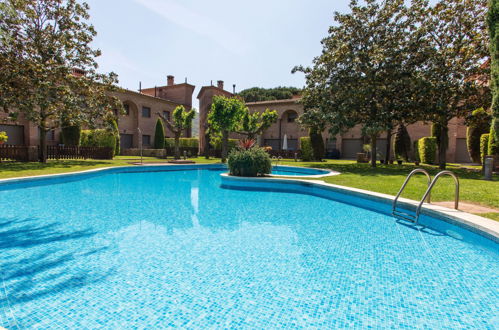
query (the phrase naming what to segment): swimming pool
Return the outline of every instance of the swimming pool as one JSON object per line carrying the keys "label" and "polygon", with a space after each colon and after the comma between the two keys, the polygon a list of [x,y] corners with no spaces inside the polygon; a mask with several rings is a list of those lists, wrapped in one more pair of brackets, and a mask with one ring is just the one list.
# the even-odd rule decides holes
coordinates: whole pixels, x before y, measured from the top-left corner
{"label": "swimming pool", "polygon": [[221,169],[215,166],[198,169],[191,167],[120,168],[85,174],[30,181],[16,181],[0,186],[0,281],[0,325],[6,328],[122,328],[195,327],[210,328],[233,327],[241,328],[312,327],[328,328],[359,327],[498,328],[497,308],[499,301],[499,253],[497,243],[448,223],[423,216],[422,222],[431,223],[436,229],[417,230],[376,209],[374,202],[343,194],[324,193],[313,187],[270,184],[264,190],[249,184],[245,187],[222,187]]}
{"label": "swimming pool", "polygon": [[333,171],[311,168],[298,167],[290,166],[276,165],[272,167],[272,175],[285,176],[323,176],[333,174],[337,174],[337,172],[331,172]]}

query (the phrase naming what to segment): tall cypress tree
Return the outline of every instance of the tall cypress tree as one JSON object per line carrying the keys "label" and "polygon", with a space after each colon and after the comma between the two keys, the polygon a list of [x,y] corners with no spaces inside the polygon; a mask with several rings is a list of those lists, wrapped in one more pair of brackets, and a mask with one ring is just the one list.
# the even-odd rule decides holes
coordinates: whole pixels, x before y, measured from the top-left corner
{"label": "tall cypress tree", "polygon": [[492,113],[493,119],[489,139],[489,154],[494,155],[499,155],[499,0],[490,0],[489,2],[488,23],[490,38],[491,68],[491,86],[493,98],[492,105]]}
{"label": "tall cypress tree", "polygon": [[156,123],[154,141],[154,148],[157,149],[164,149],[165,147],[165,137],[164,126],[160,118],[159,117]]}

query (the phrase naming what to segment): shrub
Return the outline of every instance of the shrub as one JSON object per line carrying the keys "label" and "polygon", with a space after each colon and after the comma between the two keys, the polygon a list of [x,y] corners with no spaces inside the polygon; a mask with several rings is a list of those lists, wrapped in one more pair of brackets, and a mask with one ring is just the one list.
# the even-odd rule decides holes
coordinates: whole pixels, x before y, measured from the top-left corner
{"label": "shrub", "polygon": [[162,120],[158,118],[156,123],[154,141],[154,149],[164,149],[165,147],[165,137],[164,128]]}
{"label": "shrub", "polygon": [[318,129],[313,127],[309,129],[309,134],[311,145],[313,152],[313,160],[317,161],[321,161],[324,157],[325,151],[325,147],[323,138],[321,133]]}
{"label": "shrub", "polygon": [[488,133],[486,134],[482,134],[480,138],[480,152],[481,162],[483,162],[483,161],[488,154],[489,135]]}
{"label": "shrub", "polygon": [[467,120],[468,127],[467,130],[467,147],[471,160],[476,163],[480,163],[483,159],[480,154],[480,140],[482,135],[488,133],[490,128],[490,116],[482,107],[472,112],[471,116]]}
{"label": "shrub", "polygon": [[116,120],[114,119],[112,119],[110,123],[110,128],[112,132],[113,135],[114,133],[115,141],[115,146],[114,155],[119,155],[120,153],[120,137],[118,125]]}
{"label": "shrub", "polygon": [[[198,148],[199,146],[199,139],[197,138],[180,138],[180,148]],[[165,147],[168,148],[174,148],[174,138],[166,138],[165,141]]]}
{"label": "shrub", "polygon": [[420,162],[421,160],[419,154],[419,140],[415,140],[413,143],[414,159],[414,161]]}
{"label": "shrub", "polygon": [[232,150],[228,157],[228,164],[230,175],[250,177],[260,176],[271,173],[272,166],[271,163],[271,159],[268,153],[263,148],[255,147],[246,150],[240,149],[236,149]]}
{"label": "shrub", "polygon": [[84,147],[107,147],[112,148],[114,154],[115,154],[116,142],[115,134],[105,129],[98,129],[94,130],[82,130],[81,133],[80,145]]}
{"label": "shrub", "polygon": [[65,126],[67,127],[63,127],[61,131],[61,135],[62,143],[67,146],[80,146],[81,128],[78,126]]}
{"label": "shrub", "polygon": [[437,139],[434,137],[424,137],[419,140],[418,144],[418,148],[419,156],[421,160],[421,162],[428,164],[434,164],[436,159],[435,154],[436,154],[437,146]]}
{"label": "shrub", "polygon": [[406,126],[402,124],[398,125],[393,144],[394,152],[396,159],[402,159],[408,161],[410,151],[411,147],[411,141]]}
{"label": "shrub", "polygon": [[495,141],[494,136],[495,136],[495,132],[494,127],[493,125],[491,129],[490,129],[488,145],[488,155],[499,155],[499,141]]}
{"label": "shrub", "polygon": [[8,141],[8,137],[5,131],[0,131],[0,143],[4,143]]}
{"label": "shrub", "polygon": [[313,154],[313,150],[310,137],[301,137],[300,140],[301,156],[301,160],[304,161],[312,161],[314,156]]}

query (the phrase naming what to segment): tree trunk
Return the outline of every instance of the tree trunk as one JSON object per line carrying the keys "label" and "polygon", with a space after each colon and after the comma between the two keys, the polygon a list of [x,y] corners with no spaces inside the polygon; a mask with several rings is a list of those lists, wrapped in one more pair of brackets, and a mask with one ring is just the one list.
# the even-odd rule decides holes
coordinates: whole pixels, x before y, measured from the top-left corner
{"label": "tree trunk", "polygon": [[42,163],[46,163],[47,161],[47,146],[46,139],[47,129],[43,126],[39,126],[39,136],[40,140],[39,161]]}
{"label": "tree trunk", "polygon": [[392,134],[392,130],[390,128],[387,132],[387,137],[386,141],[387,141],[385,153],[385,164],[388,164],[390,159],[391,145]]}
{"label": "tree trunk", "polygon": [[222,148],[221,153],[222,163],[225,163],[226,161],[228,150],[228,131],[224,131],[226,130],[222,131]]}
{"label": "tree trunk", "polygon": [[446,152],[448,148],[448,121],[444,121],[439,123],[439,129],[438,150],[438,157],[439,167],[442,171],[446,169]]}
{"label": "tree trunk", "polygon": [[204,155],[206,159],[209,159],[210,155],[210,135],[211,134],[207,133],[205,135],[205,143],[203,151]]}
{"label": "tree trunk", "polygon": [[375,168],[376,167],[377,155],[377,136],[375,135],[371,135],[371,167]]}
{"label": "tree trunk", "polygon": [[180,159],[180,141],[181,131],[175,133],[174,150],[174,158],[176,159]]}

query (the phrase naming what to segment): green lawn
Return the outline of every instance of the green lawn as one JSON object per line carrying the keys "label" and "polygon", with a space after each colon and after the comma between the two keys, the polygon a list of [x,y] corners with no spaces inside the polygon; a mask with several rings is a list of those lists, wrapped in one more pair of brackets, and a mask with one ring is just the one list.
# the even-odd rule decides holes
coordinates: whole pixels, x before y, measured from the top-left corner
{"label": "green lawn", "polygon": [[[344,160],[329,160],[325,162],[295,162],[291,160],[284,160],[280,164],[288,165],[331,169],[341,172],[341,175],[325,178],[325,182],[394,195],[397,193],[407,174],[416,167],[412,165],[379,165],[374,170],[367,164],[358,164],[354,161]],[[78,160],[50,161],[46,164],[34,163],[0,163],[0,178],[6,178],[61,173],[85,170],[103,167],[131,165],[130,163],[140,161],[140,157],[119,156],[112,160]],[[448,169],[454,171],[459,176],[461,185],[460,200],[493,208],[499,209],[499,175],[495,175],[493,181],[482,180],[482,176],[477,167],[463,168],[456,164],[449,164]],[[450,177],[443,177],[432,191],[432,201],[449,201],[454,199],[454,185]],[[403,197],[420,200],[426,188],[426,178],[422,175],[416,175],[404,191]],[[212,158],[207,160],[203,157],[191,159],[199,163],[216,163],[221,160]],[[439,172],[436,166],[418,166],[423,167],[429,171],[432,176]],[[492,219],[499,220],[499,212],[480,214]],[[150,157],[143,157],[144,162],[163,162],[166,160]]]}

